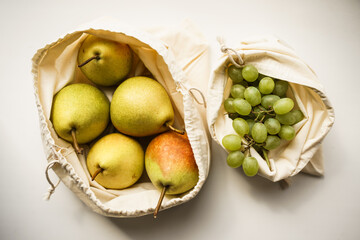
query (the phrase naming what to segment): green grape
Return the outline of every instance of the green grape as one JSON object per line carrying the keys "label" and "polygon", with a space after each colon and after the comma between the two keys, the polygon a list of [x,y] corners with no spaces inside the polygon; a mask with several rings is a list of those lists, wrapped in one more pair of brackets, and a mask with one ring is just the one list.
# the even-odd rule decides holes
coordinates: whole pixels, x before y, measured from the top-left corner
{"label": "green grape", "polygon": [[243,170],[246,175],[250,177],[254,176],[258,173],[259,167],[259,165],[255,157],[245,157],[242,164]]}
{"label": "green grape", "polygon": [[230,113],[234,113],[236,112],[233,105],[234,99],[232,98],[227,98],[224,102],[224,107],[226,112]]}
{"label": "green grape", "polygon": [[251,136],[252,129],[255,123],[256,122],[252,119],[247,119],[246,122],[248,123],[249,127],[249,135]]}
{"label": "green grape", "polygon": [[278,134],[281,128],[281,124],[280,123],[277,119],[273,118],[271,118],[267,119],[264,123],[264,124],[266,127],[268,133],[273,135]]}
{"label": "green grape", "polygon": [[252,105],[250,106],[255,106],[261,103],[261,94],[257,88],[252,86],[246,88],[244,92],[244,96],[247,101]]}
{"label": "green grape", "polygon": [[222,145],[229,151],[235,151],[240,150],[241,146],[241,137],[238,135],[234,134],[230,134],[225,136],[224,136],[222,140]]}
{"label": "green grape", "polygon": [[285,114],[276,114],[276,118],[281,124],[286,125],[293,125],[295,122],[295,117],[292,113],[292,111],[289,112]]}
{"label": "green grape", "polygon": [[268,150],[276,149],[280,145],[281,141],[279,137],[277,136],[269,135],[266,140],[265,143],[265,144],[264,148]]}
{"label": "green grape", "polygon": [[295,120],[294,124],[295,124],[301,121],[302,119],[303,121],[304,116],[301,110],[297,109],[298,110],[292,110],[293,115],[295,116]]}
{"label": "green grape", "polygon": [[283,97],[285,96],[288,89],[288,82],[280,80],[277,80],[275,83],[274,89],[273,92],[274,95],[279,95],[277,96]]}
{"label": "green grape", "polygon": [[280,99],[274,103],[273,108],[276,114],[285,114],[289,112],[293,109],[294,105],[294,103],[292,99],[290,98],[282,98]]}
{"label": "green grape", "polygon": [[235,66],[236,65],[232,65],[228,67],[228,74],[231,79],[232,79],[233,83],[239,83],[243,81],[242,70],[242,69]]}
{"label": "green grape", "polygon": [[232,125],[234,129],[240,136],[244,136],[244,135],[249,133],[249,126],[246,120],[245,120],[241,118],[236,118],[232,123]]}
{"label": "green grape", "polygon": [[244,94],[245,88],[244,86],[239,84],[236,84],[232,86],[230,92],[232,97],[235,98],[244,98]]}
{"label": "green grape", "polygon": [[263,123],[257,122],[253,125],[251,132],[252,137],[254,141],[258,143],[264,143],[267,137],[267,130],[266,126]]}
{"label": "green grape", "polygon": [[244,99],[236,98],[233,103],[233,108],[234,106],[235,111],[241,115],[245,116],[250,114],[252,108],[251,107],[250,103],[249,103]]}
{"label": "green grape", "polygon": [[259,83],[259,87],[258,87],[260,92],[263,94],[268,94],[272,93],[273,89],[274,91],[275,84],[274,80],[272,78],[268,77],[265,77],[261,79]]}
{"label": "green grape", "polygon": [[279,133],[278,134],[281,139],[284,139],[289,141],[293,139],[295,136],[295,130],[292,126],[286,125],[282,125],[282,126]]}
{"label": "green grape", "polygon": [[228,166],[232,167],[233,168],[237,168],[241,166],[243,162],[244,158],[244,154],[239,150],[238,151],[234,151],[229,153],[227,157],[227,162]]}
{"label": "green grape", "polygon": [[258,79],[258,74],[259,74],[257,69],[252,65],[246,65],[242,70],[242,75],[245,80],[249,82],[253,82]]}
{"label": "green grape", "polygon": [[299,110],[294,110],[294,109],[289,112],[285,114],[277,114],[276,117],[281,124],[288,125],[293,125],[302,120],[303,119],[303,115],[301,111]]}
{"label": "green grape", "polygon": [[239,117],[240,115],[237,113],[228,113],[229,118],[233,120]]}
{"label": "green grape", "polygon": [[268,108],[273,107],[273,105],[276,101],[280,99],[280,97],[276,95],[265,95],[267,96],[263,96],[261,100],[261,106],[262,106],[267,109],[270,109]]}

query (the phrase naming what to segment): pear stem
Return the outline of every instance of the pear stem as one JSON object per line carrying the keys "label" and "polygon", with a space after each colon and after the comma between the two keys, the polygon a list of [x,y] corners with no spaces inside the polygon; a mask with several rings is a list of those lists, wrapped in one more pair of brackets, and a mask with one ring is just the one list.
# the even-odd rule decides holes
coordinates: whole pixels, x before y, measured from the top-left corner
{"label": "pear stem", "polygon": [[75,150],[77,154],[82,154],[83,152],[83,148],[80,148],[77,141],[76,136],[76,131],[77,130],[73,129],[72,128],[71,133],[73,141],[73,143]]}
{"label": "pear stem", "polygon": [[167,189],[167,186],[164,186],[162,189],[160,197],[158,203],[154,212],[154,218],[157,218],[157,215],[159,211],[163,200]]}
{"label": "pear stem", "polygon": [[184,135],[185,133],[185,131],[177,129],[174,127],[168,122],[166,122],[165,125],[166,127],[175,132],[179,134]]}
{"label": "pear stem", "polygon": [[97,60],[101,59],[100,58],[100,56],[98,55],[94,55],[94,56],[88,59],[82,63],[77,66],[80,67],[81,67],[85,65],[91,61],[96,59]]}
{"label": "pear stem", "polygon": [[97,170],[92,177],[91,181],[95,181],[94,180],[98,174],[102,172],[104,169],[102,168],[101,168],[97,169]]}

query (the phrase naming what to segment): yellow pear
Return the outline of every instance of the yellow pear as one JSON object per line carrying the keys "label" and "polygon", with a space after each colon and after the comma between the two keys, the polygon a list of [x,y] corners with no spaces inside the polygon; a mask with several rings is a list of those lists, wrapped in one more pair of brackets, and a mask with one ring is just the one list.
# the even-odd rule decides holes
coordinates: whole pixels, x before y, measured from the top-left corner
{"label": "yellow pear", "polygon": [[151,135],[166,131],[170,128],[180,133],[184,133],[175,129],[171,126],[174,122],[174,112],[171,101],[165,89],[160,83],[153,79],[146,77],[133,77],[126,80],[119,85],[113,95],[110,107],[110,111],[111,121],[117,130],[125,134],[139,137]]}
{"label": "yellow pear", "polygon": [[98,37],[90,34],[84,41],[79,49],[78,58],[78,65],[86,77],[93,82],[102,86],[112,86],[117,84],[123,80],[130,72],[132,64],[132,52],[130,48],[127,44],[117,42]]}
{"label": "yellow pear", "polygon": [[74,148],[79,153],[83,152],[78,145],[90,142],[100,135],[104,131],[108,124],[109,120],[109,113],[110,103],[105,94],[95,87],[88,84],[78,83],[69,85],[63,88],[54,96],[51,114],[51,120],[55,130],[59,137],[67,141],[74,143]]}
{"label": "yellow pear", "polygon": [[132,138],[119,133],[113,133],[103,137],[92,146],[87,157],[87,166],[90,174],[93,180],[95,179],[99,184],[106,188],[113,189],[121,189],[126,188],[134,184],[141,176],[144,168],[144,152],[140,144]]}

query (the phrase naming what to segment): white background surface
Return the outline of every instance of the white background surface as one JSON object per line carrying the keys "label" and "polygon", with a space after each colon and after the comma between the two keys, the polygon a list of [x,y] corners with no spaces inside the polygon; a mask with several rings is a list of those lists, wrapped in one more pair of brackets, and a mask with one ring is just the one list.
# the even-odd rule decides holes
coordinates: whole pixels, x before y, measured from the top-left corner
{"label": "white background surface", "polygon": [[[360,0],[294,1],[279,0],[229,1],[139,1],[34,1],[0,1],[0,8],[0,149],[1,172],[0,177],[0,239],[208,239],[360,239],[360,195],[359,124],[358,92],[360,88],[359,80],[360,42]],[[228,168],[225,163],[226,153],[212,143],[212,166],[209,177],[200,194],[194,199],[187,203],[160,213],[157,221],[150,216],[132,219],[115,219],[104,217],[90,211],[69,189],[60,184],[49,203],[41,199],[48,188],[44,173],[46,162],[41,143],[37,112],[33,93],[31,69],[31,59],[37,50],[54,41],[64,33],[83,23],[105,15],[112,16],[132,25],[141,27],[178,24],[185,18],[191,19],[203,33],[212,47],[212,63],[218,56],[217,34],[236,42],[248,36],[263,34],[275,34],[290,44],[295,50],[316,72],[334,106],[336,115],[335,125],[324,141],[325,178],[316,178],[301,174],[294,178],[292,186],[283,192],[279,186],[259,177],[247,178],[241,172]]]}

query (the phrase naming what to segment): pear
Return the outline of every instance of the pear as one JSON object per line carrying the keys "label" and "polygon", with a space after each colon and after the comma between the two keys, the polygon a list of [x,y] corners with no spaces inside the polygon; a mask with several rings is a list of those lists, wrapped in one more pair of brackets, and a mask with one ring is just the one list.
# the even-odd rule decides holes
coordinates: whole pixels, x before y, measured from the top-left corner
{"label": "pear", "polygon": [[92,146],[87,157],[87,166],[93,181],[95,179],[99,184],[106,188],[113,189],[121,189],[126,188],[134,184],[139,179],[143,172],[144,166],[144,152],[140,144],[132,138],[119,133],[112,133],[103,137]]}
{"label": "pear", "polygon": [[113,95],[110,107],[110,115],[112,123],[117,130],[125,134],[138,137],[148,136],[166,131],[166,130],[171,129],[179,133],[183,134],[183,131],[175,129],[172,125],[174,122],[174,112],[171,101],[166,91],[161,84],[152,78],[144,77],[133,77],[124,81],[118,86]]}
{"label": "pear", "polygon": [[78,53],[78,65],[86,77],[93,82],[102,86],[112,86],[117,84],[125,78],[129,74],[132,64],[132,52],[130,48],[127,44],[117,42],[98,37],[90,34],[84,41],[81,46]]}
{"label": "pear", "polygon": [[77,153],[82,153],[82,150],[78,144],[82,144],[90,142],[100,135],[106,128],[110,119],[109,114],[110,103],[105,94],[95,87],[88,84],[78,83],[69,85],[63,88],[54,96],[50,120],[52,121],[55,130],[59,137],[67,141],[72,142]]}
{"label": "pear", "polygon": [[194,187],[197,183],[199,178],[199,172],[190,143],[186,134],[184,136],[171,131],[168,131],[155,137],[149,144],[145,153],[145,166],[147,174],[154,185],[161,190],[159,201],[154,213],[154,217],[156,218],[158,212],[165,194],[172,195],[180,194],[188,191]]}

